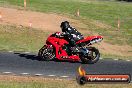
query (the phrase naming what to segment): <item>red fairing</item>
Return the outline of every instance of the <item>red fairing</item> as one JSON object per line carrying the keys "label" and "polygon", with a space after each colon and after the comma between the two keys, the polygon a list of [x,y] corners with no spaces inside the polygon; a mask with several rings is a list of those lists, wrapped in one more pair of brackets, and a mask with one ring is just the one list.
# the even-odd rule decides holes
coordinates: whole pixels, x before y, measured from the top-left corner
{"label": "red fairing", "polygon": [[[46,45],[53,45],[55,47],[56,53],[56,58],[60,60],[64,60],[64,58],[68,60],[77,61],[81,60],[80,59],[79,56],[76,55],[68,56],[65,50],[62,49],[62,48],[64,44],[68,44],[68,42],[66,40],[57,38],[55,37],[50,37],[48,38],[46,43],[48,44]],[[71,60],[71,58],[72,58],[72,59]]]}
{"label": "red fairing", "polygon": [[[80,59],[78,55],[73,55],[69,56],[66,51],[66,50],[63,49],[63,46],[69,43],[69,42],[64,39],[63,37],[59,38],[58,38],[54,36],[50,35],[47,39],[46,44],[48,45],[46,46],[51,46],[52,45],[55,49],[56,54],[55,52],[56,56],[56,59],[61,60],[77,61],[80,61]],[[75,43],[78,43],[76,44],[89,41],[95,39],[103,39],[102,36],[90,36],[86,38]],[[59,33],[61,32],[56,32],[57,35],[61,34]]]}
{"label": "red fairing", "polygon": [[94,39],[103,39],[103,37],[101,36],[89,36],[87,37],[82,40],[78,40],[80,41],[76,42],[76,44],[85,42],[90,41]]}

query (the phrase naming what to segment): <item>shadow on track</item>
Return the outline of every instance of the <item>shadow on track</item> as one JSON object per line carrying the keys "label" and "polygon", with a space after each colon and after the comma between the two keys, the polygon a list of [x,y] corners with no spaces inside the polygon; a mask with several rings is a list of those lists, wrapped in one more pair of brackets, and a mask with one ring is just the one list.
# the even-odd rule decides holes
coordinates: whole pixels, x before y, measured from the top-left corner
{"label": "shadow on track", "polygon": [[[37,55],[32,55],[20,53],[13,53],[16,54],[21,57],[25,57],[23,58],[27,59],[40,61],[44,61],[45,60],[41,60]],[[80,63],[83,64],[80,62],[75,62],[66,60],[62,61],[56,60],[57,59],[51,61],[57,62],[62,62],[75,63]],[[46,61],[49,62],[50,62],[50,61]]]}
{"label": "shadow on track", "polygon": [[19,55],[18,56],[26,58],[26,59],[35,60],[41,61],[38,56],[34,55],[25,54],[21,53],[13,53],[15,54]]}

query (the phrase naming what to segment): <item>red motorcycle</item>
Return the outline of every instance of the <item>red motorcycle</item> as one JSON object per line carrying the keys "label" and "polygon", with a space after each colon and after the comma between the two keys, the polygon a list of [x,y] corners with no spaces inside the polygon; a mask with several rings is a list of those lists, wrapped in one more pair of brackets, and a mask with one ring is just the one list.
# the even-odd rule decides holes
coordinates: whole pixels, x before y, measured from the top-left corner
{"label": "red motorcycle", "polygon": [[53,60],[57,60],[62,61],[66,60],[67,61],[71,61],[75,62],[78,61],[76,62],[81,61],[83,63],[87,63],[91,64],[95,63],[99,60],[100,56],[99,50],[94,47],[91,47],[89,46],[95,43],[100,42],[104,39],[103,38],[102,36],[89,36],[83,39],[76,42],[77,47],[78,45],[79,51],[80,52],[76,52],[72,53],[71,50],[68,45],[70,43],[63,37],[59,37],[59,38],[56,36],[58,32],[55,33],[51,35],[47,38],[46,45],[45,45],[40,49],[38,53],[38,57],[42,60],[48,61]]}

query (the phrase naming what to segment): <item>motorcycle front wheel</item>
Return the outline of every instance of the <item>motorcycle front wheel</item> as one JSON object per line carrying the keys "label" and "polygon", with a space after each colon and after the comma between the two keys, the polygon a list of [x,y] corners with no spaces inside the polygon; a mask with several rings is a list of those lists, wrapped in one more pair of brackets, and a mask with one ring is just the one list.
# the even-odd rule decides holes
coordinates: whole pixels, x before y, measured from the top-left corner
{"label": "motorcycle front wheel", "polygon": [[100,56],[99,50],[94,47],[87,47],[87,48],[89,52],[87,55],[80,55],[80,60],[81,58],[82,63],[89,64],[93,64],[97,62],[99,60]]}
{"label": "motorcycle front wheel", "polygon": [[55,59],[55,52],[53,47],[50,47],[50,48],[45,45],[39,50],[38,54],[39,60],[50,61]]}

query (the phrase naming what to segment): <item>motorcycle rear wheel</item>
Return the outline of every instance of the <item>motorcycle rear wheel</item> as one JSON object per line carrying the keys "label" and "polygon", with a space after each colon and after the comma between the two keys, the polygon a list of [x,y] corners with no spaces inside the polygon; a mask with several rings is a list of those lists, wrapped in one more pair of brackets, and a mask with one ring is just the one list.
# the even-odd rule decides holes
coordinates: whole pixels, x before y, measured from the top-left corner
{"label": "motorcycle rear wheel", "polygon": [[55,59],[55,55],[54,48],[52,47],[48,48],[45,44],[39,51],[38,54],[39,60],[50,61]]}
{"label": "motorcycle rear wheel", "polygon": [[87,64],[94,64],[95,63],[99,60],[100,56],[99,50],[94,47],[87,47],[88,51],[89,49],[89,54],[87,56],[81,55],[80,58],[82,62],[82,63]]}

